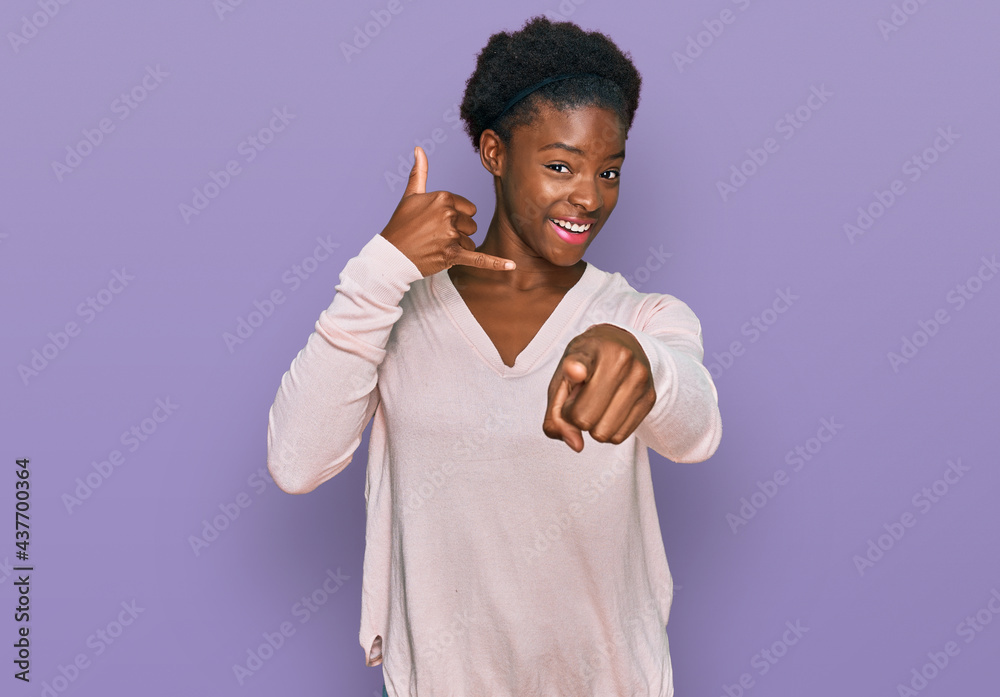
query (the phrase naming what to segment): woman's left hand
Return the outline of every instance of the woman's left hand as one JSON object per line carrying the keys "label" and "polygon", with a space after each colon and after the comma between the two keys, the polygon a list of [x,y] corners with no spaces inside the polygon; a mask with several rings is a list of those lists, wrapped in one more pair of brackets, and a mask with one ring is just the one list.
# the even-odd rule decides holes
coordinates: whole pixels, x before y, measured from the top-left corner
{"label": "woman's left hand", "polygon": [[592,326],[569,342],[550,383],[548,390],[548,401],[542,429],[549,438],[564,440],[576,452],[582,451],[584,444],[582,432],[587,430],[597,442],[621,443],[636,429],[655,404],[656,398],[649,360],[641,346],[632,334],[614,325],[598,324]]}

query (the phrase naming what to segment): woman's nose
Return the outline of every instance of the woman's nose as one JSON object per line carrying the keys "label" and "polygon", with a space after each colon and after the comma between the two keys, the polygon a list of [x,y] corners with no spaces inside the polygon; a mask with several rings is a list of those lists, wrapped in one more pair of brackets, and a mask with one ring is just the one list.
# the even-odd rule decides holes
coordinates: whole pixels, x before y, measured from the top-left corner
{"label": "woman's nose", "polygon": [[583,209],[589,213],[596,211],[602,204],[602,198],[599,186],[596,180],[587,176],[580,176],[576,182],[574,182],[572,191],[569,197],[569,202]]}

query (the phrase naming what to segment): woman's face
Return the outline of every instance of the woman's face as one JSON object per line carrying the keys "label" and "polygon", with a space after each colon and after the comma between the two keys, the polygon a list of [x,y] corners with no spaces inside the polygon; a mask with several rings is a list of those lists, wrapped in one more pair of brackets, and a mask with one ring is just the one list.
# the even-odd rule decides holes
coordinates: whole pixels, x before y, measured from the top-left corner
{"label": "woman's face", "polygon": [[[617,204],[620,184],[620,171],[625,157],[625,132],[619,117],[613,111],[593,106],[561,111],[546,105],[532,124],[514,129],[509,148],[498,150],[500,177],[500,202],[501,224],[505,222],[528,248],[555,265],[570,266],[579,262],[588,246],[600,231]],[[559,227],[555,220],[589,227],[585,231],[575,232]]]}

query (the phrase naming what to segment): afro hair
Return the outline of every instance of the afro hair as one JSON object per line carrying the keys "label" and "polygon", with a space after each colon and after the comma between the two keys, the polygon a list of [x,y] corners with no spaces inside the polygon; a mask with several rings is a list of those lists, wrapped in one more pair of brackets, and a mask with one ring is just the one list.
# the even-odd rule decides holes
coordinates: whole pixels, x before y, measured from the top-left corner
{"label": "afro hair", "polygon": [[[478,56],[475,70],[468,80],[459,112],[475,151],[479,151],[480,136],[488,128],[494,130],[502,142],[509,145],[515,127],[530,125],[538,114],[540,105],[544,103],[561,110],[586,106],[599,106],[617,113],[625,127],[626,138],[639,103],[641,77],[627,52],[622,52],[608,36],[597,31],[587,32],[572,22],[552,22],[542,15],[528,19],[521,30],[513,33],[501,32],[492,35]],[[569,73],[591,73],[597,76],[580,76],[547,84],[513,105],[500,120],[495,120],[508,101],[522,90],[549,77]]]}

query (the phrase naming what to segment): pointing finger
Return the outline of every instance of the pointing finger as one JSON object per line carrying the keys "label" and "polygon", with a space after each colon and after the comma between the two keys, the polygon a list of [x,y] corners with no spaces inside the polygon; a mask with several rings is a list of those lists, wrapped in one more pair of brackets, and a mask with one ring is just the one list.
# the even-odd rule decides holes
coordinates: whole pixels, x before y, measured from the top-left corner
{"label": "pointing finger", "polygon": [[512,260],[506,259],[475,251],[461,248],[454,258],[452,264],[472,266],[486,269],[499,270],[513,270],[517,265]]}
{"label": "pointing finger", "polygon": [[567,407],[567,403],[575,399],[587,374],[586,367],[575,361],[562,361],[549,387],[549,399],[543,425],[543,431],[551,438],[560,438],[576,452],[582,451],[584,444],[581,430],[564,419],[563,414]]}
{"label": "pointing finger", "polygon": [[573,451],[580,452],[583,448],[583,440],[580,431],[562,419],[561,412],[570,392],[569,380],[564,378],[559,380],[554,394],[550,394],[549,402],[543,423],[543,432],[550,438],[563,440]]}

